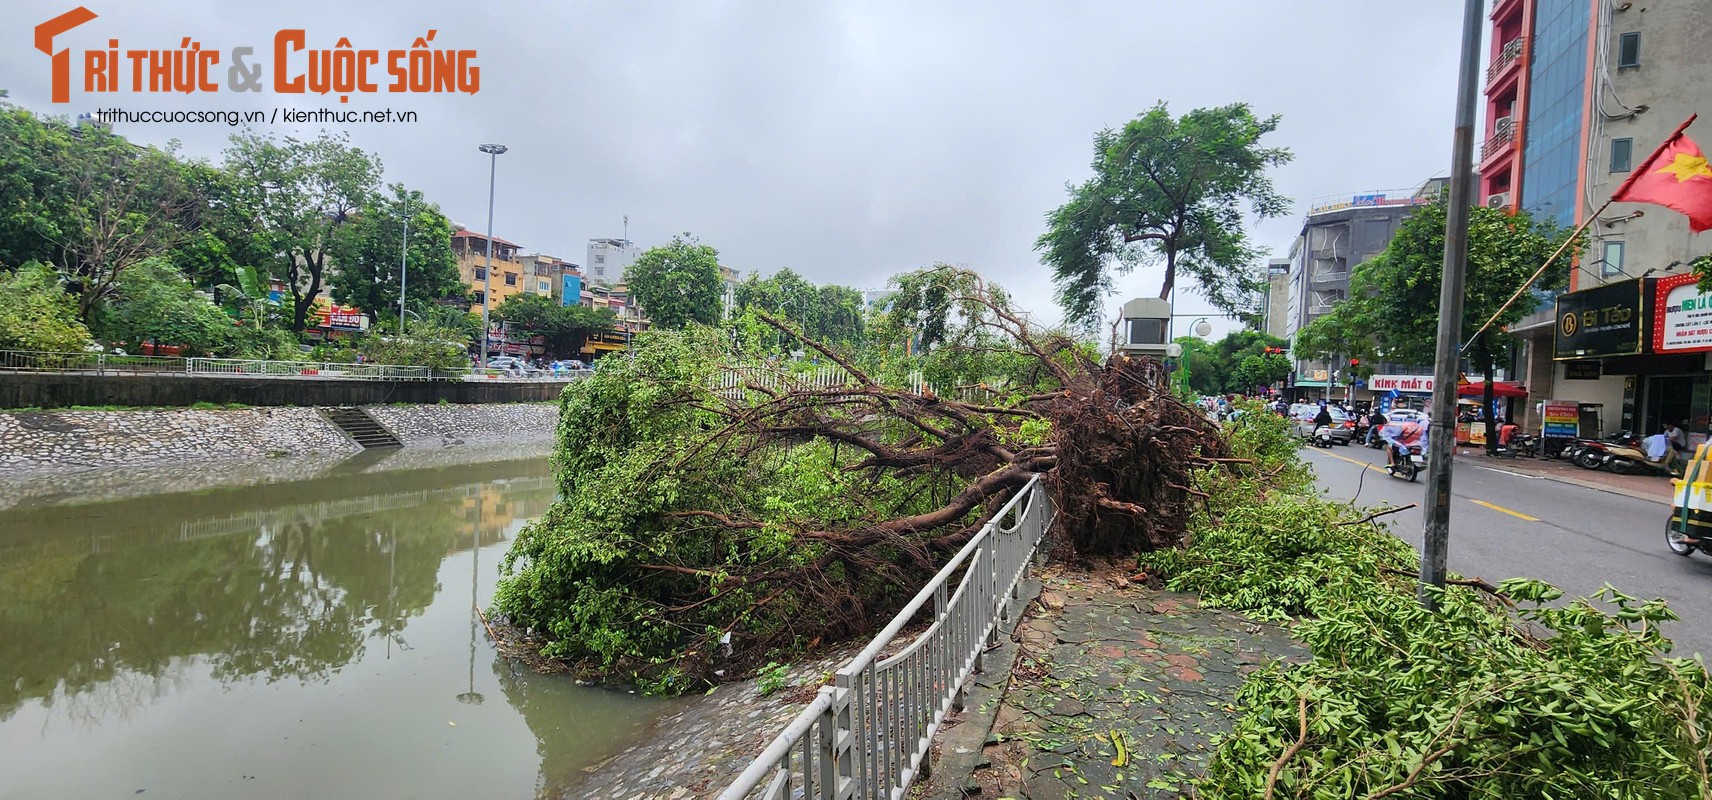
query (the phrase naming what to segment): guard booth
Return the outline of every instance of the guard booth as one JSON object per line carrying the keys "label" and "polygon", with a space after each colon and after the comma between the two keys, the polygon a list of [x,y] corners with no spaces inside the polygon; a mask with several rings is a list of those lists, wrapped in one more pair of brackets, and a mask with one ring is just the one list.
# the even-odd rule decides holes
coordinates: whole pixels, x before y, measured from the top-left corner
{"label": "guard booth", "polygon": [[1169,341],[1170,323],[1172,312],[1172,305],[1169,301],[1155,298],[1137,298],[1126,302],[1122,309],[1122,335],[1118,347],[1119,352],[1132,356],[1149,356],[1161,360],[1173,356],[1178,347]]}

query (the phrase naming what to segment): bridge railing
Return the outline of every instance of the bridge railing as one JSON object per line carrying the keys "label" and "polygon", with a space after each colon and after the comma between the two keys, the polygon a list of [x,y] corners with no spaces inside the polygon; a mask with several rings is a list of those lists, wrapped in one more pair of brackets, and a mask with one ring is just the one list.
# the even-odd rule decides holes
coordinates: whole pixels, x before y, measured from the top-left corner
{"label": "bridge railing", "polygon": [[458,368],[442,369],[427,366],[248,359],[122,355],[103,353],[49,352],[0,350],[0,371],[53,373],[222,375],[288,378],[325,378],[399,381],[408,380],[506,380],[565,381],[588,375],[588,370],[513,374],[501,369]]}
{"label": "bridge railing", "polygon": [[[1037,475],[1012,497],[995,518],[953,556],[857,657],[836,672],[833,686],[823,687],[814,699],[718,797],[722,800],[791,800],[842,800],[846,798],[902,800],[913,778],[923,773],[934,734],[972,675],[980,669],[983,655],[1006,616],[1028,563],[1052,521],[1054,509]],[[909,621],[931,601],[935,613],[930,627],[894,654],[880,657]]]}

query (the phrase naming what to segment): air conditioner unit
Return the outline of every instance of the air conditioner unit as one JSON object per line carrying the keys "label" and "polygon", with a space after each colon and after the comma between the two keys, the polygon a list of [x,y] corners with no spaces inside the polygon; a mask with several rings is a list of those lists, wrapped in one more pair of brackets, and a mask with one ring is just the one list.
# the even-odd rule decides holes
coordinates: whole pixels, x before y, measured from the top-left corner
{"label": "air conditioner unit", "polygon": [[1504,208],[1509,206],[1510,202],[1510,196],[1508,192],[1502,192],[1491,195],[1487,200],[1487,206],[1493,208]]}
{"label": "air conditioner unit", "polygon": [[1509,135],[1513,130],[1513,116],[1504,116],[1496,118],[1494,130],[1495,135]]}

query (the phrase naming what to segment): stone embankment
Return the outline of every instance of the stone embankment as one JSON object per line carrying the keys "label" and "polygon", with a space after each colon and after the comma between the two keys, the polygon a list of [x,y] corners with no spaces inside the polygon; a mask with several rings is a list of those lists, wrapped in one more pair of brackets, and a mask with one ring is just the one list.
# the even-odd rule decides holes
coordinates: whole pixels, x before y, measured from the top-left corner
{"label": "stone embankment", "polygon": [[[255,463],[280,458],[341,458],[356,454],[361,449],[315,409],[270,407],[233,409],[168,409],[96,411],[70,410],[0,412],[0,472],[11,478],[119,468]],[[551,439],[557,422],[558,406],[549,403],[465,405],[373,406],[364,408],[409,448],[507,444]]]}

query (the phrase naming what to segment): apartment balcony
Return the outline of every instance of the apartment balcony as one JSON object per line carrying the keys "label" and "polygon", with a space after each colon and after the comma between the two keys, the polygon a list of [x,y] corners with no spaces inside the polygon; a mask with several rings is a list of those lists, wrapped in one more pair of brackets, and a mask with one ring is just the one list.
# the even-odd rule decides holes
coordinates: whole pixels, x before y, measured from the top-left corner
{"label": "apartment balcony", "polygon": [[1503,153],[1514,149],[1516,137],[1516,127],[1511,117],[1504,117],[1499,119],[1492,134],[1485,142],[1482,147],[1481,153],[1482,167],[1488,161]]}
{"label": "apartment balcony", "polygon": [[1501,49],[1498,56],[1492,61],[1486,72],[1486,90],[1489,95],[1496,85],[1502,81],[1519,73],[1519,66],[1524,49],[1525,37],[1518,36],[1505,44]]}

